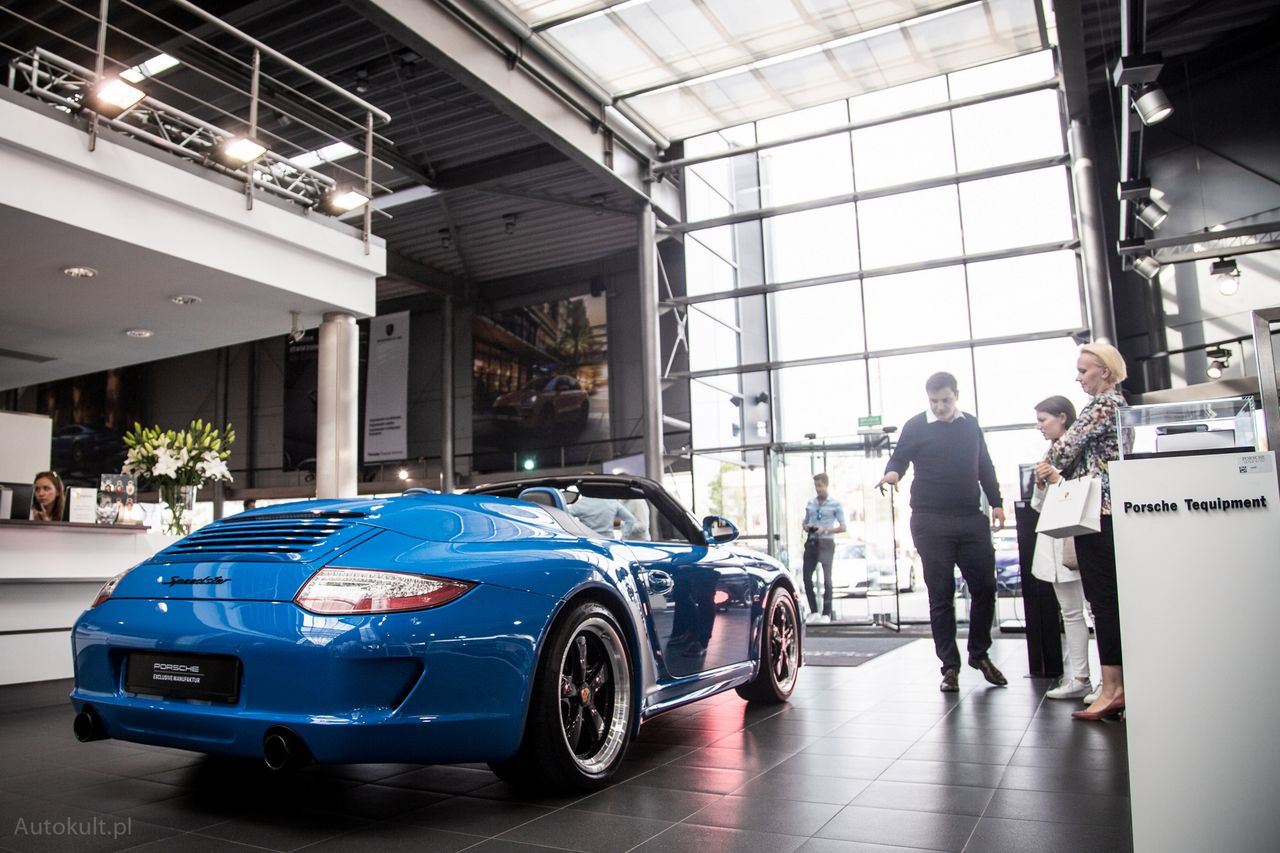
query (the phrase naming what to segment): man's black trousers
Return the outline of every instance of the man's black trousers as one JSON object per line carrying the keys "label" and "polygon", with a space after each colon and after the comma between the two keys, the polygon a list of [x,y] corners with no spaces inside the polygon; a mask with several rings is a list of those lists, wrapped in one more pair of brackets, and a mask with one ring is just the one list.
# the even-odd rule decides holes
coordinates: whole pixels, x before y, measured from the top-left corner
{"label": "man's black trousers", "polygon": [[970,619],[968,639],[968,655],[971,660],[986,657],[991,644],[991,631],[995,608],[995,560],[989,525],[985,515],[977,512],[960,516],[938,514],[913,509],[910,525],[913,541],[922,558],[924,578],[928,590],[931,628],[937,655],[944,669],[961,667],[961,660],[956,641],[956,623],[954,599],[956,590],[953,567],[958,566],[968,588],[970,599]]}

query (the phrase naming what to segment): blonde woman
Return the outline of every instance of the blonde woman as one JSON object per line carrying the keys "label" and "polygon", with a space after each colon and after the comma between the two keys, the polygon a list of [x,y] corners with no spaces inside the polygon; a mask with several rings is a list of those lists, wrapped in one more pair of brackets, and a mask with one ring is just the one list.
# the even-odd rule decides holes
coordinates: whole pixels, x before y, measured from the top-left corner
{"label": "blonde woman", "polygon": [[[1067,540],[1053,538],[1042,534],[1037,537],[1031,570],[1034,577],[1052,585],[1061,610],[1067,641],[1066,667],[1059,683],[1045,694],[1049,699],[1082,699],[1093,691],[1088,653],[1089,629],[1084,616],[1084,595],[1079,571],[1063,564],[1063,551]],[[1061,438],[1076,420],[1075,406],[1065,397],[1053,395],[1035,406],[1036,417],[1041,433],[1051,444]],[[1038,484],[1032,502],[1032,508],[1039,510],[1046,496],[1047,484]],[[1049,482],[1056,482],[1058,476],[1052,476]]]}
{"label": "blonde woman", "polygon": [[1126,403],[1117,386],[1128,376],[1123,358],[1115,347],[1102,343],[1092,343],[1081,347],[1076,366],[1078,382],[1091,399],[1068,429],[1051,447],[1045,459],[1037,465],[1036,474],[1038,482],[1047,483],[1069,470],[1075,477],[1099,477],[1102,485],[1101,530],[1097,533],[1074,538],[1084,593],[1090,604],[1094,618],[1099,658],[1102,665],[1102,686],[1088,708],[1071,714],[1075,719],[1098,720],[1121,715],[1125,709],[1122,654],[1108,463],[1120,457],[1115,411]]}

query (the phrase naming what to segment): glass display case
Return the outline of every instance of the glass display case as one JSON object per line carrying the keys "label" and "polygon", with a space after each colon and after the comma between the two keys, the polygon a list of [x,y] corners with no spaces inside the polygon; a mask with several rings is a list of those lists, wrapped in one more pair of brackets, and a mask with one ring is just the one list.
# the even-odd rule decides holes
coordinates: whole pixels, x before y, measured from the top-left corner
{"label": "glass display case", "polygon": [[1133,459],[1256,451],[1254,403],[1251,397],[1237,397],[1211,400],[1163,403],[1120,408],[1117,413],[1121,459]]}

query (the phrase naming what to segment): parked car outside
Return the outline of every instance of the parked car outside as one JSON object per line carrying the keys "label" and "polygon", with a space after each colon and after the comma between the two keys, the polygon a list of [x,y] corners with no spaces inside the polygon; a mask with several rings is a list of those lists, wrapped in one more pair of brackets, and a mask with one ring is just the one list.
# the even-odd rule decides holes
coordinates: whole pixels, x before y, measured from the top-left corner
{"label": "parked car outside", "polygon": [[[1018,551],[1016,530],[1007,528],[993,532],[992,536],[995,558],[997,597],[1016,597],[1022,595],[1021,567]],[[967,586],[957,567],[955,571],[956,595],[967,595]]]}
{"label": "parked car outside", "polygon": [[860,541],[837,542],[833,566],[833,591],[836,596],[853,597],[864,597],[870,594],[892,594],[896,583],[899,592],[911,592],[916,589],[919,575],[915,562],[899,549],[896,562],[888,556],[888,548],[878,549],[872,544],[869,553],[867,544]]}

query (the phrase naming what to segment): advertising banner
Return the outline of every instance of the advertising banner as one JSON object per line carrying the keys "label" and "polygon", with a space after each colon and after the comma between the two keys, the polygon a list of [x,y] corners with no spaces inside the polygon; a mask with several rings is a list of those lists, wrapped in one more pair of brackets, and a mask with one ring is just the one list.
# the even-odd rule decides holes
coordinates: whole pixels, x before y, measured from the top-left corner
{"label": "advertising banner", "polygon": [[407,405],[409,350],[409,311],[374,317],[370,326],[368,360],[368,373],[364,435],[364,462],[405,459],[407,455]]}

